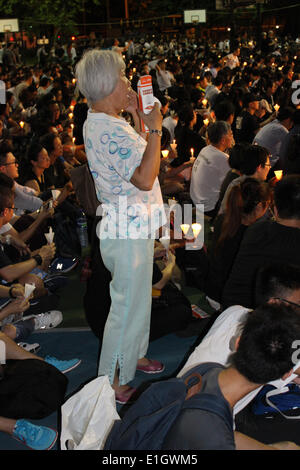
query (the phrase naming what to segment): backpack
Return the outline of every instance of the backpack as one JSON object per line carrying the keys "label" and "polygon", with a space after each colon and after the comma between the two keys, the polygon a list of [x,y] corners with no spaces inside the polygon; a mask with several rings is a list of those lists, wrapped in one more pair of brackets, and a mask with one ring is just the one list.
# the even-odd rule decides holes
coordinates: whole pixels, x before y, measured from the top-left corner
{"label": "backpack", "polygon": [[224,398],[211,394],[201,392],[202,377],[205,373],[214,368],[224,368],[220,364],[214,363],[203,363],[193,368],[180,378],[174,378],[154,383],[145,391],[131,407],[121,420],[116,421],[106,441],[104,450],[161,450],[166,437],[168,433],[182,409],[200,409],[214,413],[221,417],[227,425],[231,433],[233,433],[233,417],[228,405]]}
{"label": "backpack", "polygon": [[53,220],[54,242],[56,246],[56,257],[68,258],[81,257],[81,247],[77,231],[77,227],[76,222],[70,218],[63,217],[63,214],[57,213],[54,216]]}

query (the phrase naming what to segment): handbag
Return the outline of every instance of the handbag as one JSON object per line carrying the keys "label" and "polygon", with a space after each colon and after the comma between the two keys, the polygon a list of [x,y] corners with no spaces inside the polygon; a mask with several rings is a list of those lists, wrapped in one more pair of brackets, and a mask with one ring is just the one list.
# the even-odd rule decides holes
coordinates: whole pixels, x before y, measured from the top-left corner
{"label": "handbag", "polygon": [[116,410],[115,397],[115,393],[110,384],[107,376],[100,376],[90,382],[64,403],[61,410],[62,416],[61,429],[61,450],[102,450],[106,441],[106,439],[112,428],[114,423],[120,418]]}
{"label": "handbag", "polygon": [[85,163],[75,168],[70,171],[70,175],[71,179],[75,192],[80,204],[86,215],[93,217],[96,215],[97,209],[100,204],[96,194],[95,186],[94,181],[87,163]]}

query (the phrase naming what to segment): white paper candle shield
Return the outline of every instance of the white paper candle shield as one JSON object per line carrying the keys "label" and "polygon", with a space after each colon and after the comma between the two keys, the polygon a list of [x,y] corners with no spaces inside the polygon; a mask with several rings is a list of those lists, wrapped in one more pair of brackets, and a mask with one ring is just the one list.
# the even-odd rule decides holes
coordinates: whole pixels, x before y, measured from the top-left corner
{"label": "white paper candle shield", "polygon": [[56,200],[59,196],[61,192],[60,190],[54,189],[53,191],[52,189],[52,194],[53,200]]}
{"label": "white paper candle shield", "polygon": [[281,180],[283,175],[283,170],[276,170],[278,171],[274,171],[275,175],[277,180]]}
{"label": "white paper candle shield", "polygon": [[30,296],[35,289],[37,287],[33,284],[27,284],[26,282],[25,287],[25,291],[24,295],[26,299]]}
{"label": "white paper candle shield", "polygon": [[189,230],[190,226],[189,224],[181,224],[180,227],[182,231],[184,234],[184,235],[188,235],[187,234]]}
{"label": "white paper candle shield", "polygon": [[176,152],[177,145],[175,140],[173,140],[173,141],[170,145],[171,148],[173,152]]}
{"label": "white paper candle shield", "polygon": [[194,223],[193,225],[192,223],[192,229],[194,236],[194,238],[198,238],[196,237],[198,236],[200,232],[202,227],[201,224]]}
{"label": "white paper candle shield", "polygon": [[45,233],[45,237],[46,237],[48,243],[51,244],[53,241],[54,236],[54,232],[53,231],[51,226],[48,233]]}

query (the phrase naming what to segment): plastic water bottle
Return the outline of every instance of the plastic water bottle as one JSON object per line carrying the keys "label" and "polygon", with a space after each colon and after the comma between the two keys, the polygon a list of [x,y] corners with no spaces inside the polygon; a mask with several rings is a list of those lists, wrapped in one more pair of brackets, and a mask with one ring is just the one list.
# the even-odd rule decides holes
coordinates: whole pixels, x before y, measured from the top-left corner
{"label": "plastic water bottle", "polygon": [[82,212],[81,216],[77,219],[77,231],[81,247],[84,248],[88,246],[88,235],[87,224],[87,220],[84,213]]}

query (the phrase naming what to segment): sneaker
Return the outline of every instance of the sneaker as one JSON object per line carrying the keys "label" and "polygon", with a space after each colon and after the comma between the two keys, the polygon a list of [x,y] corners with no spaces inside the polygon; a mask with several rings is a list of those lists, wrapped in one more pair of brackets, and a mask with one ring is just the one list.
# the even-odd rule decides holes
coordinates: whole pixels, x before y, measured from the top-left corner
{"label": "sneaker", "polygon": [[61,275],[51,275],[44,279],[44,284],[47,289],[52,293],[56,291],[58,289],[65,287],[65,286],[69,281],[70,280],[66,277]]}
{"label": "sneaker", "polygon": [[48,329],[57,327],[61,322],[62,322],[63,318],[62,312],[61,312],[57,310],[51,310],[51,311],[39,314],[38,314],[33,317],[35,321],[35,330]]}
{"label": "sneaker", "polygon": [[54,357],[50,356],[46,356],[45,358],[45,362],[55,367],[63,373],[66,373],[72,370],[78,366],[81,362],[81,360],[76,358],[75,359],[67,360],[60,360]]}
{"label": "sneaker", "polygon": [[35,425],[28,421],[23,419],[16,420],[16,422],[12,436],[19,441],[23,443],[28,447],[34,450],[50,450],[54,445],[57,439],[58,432],[48,427],[44,426]]}
{"label": "sneaker", "polygon": [[34,354],[40,349],[40,345],[37,343],[30,344],[28,343],[20,342],[19,341],[18,346],[31,353]]}
{"label": "sneaker", "polygon": [[74,258],[64,258],[58,257],[51,263],[48,270],[50,274],[61,273],[66,273],[70,271],[77,266],[77,265],[79,261],[76,257]]}

